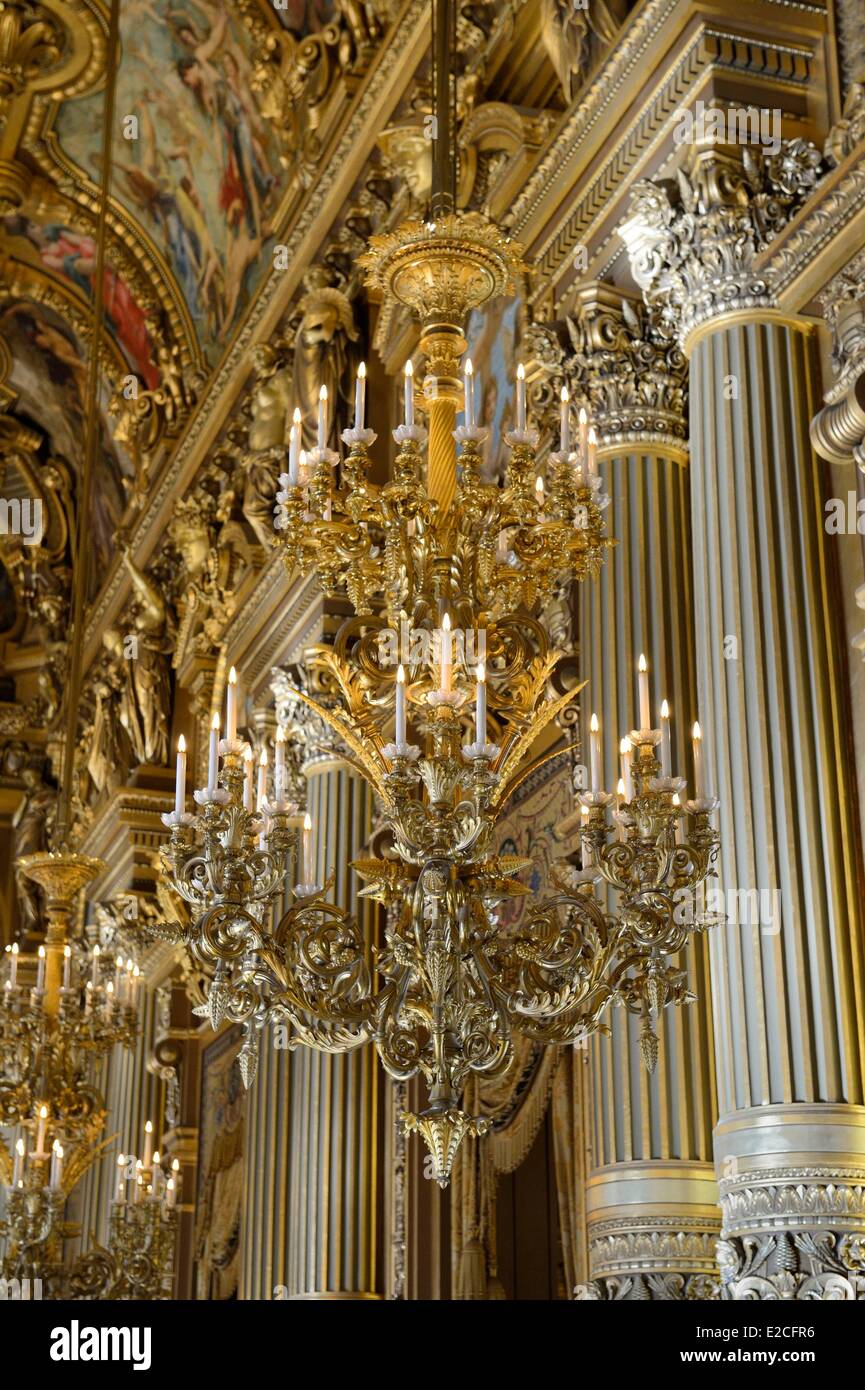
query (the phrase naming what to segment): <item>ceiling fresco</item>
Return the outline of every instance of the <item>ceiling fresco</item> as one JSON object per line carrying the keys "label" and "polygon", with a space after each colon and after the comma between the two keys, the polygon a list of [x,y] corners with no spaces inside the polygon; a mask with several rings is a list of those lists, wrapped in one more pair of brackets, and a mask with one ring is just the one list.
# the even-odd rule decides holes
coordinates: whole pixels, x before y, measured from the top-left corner
{"label": "ceiling fresco", "polygon": [[[259,113],[252,84],[254,58],[251,37],[233,11],[218,0],[126,0],[121,11],[121,58],[117,88],[118,133],[114,149],[113,194],[142,228],[160,260],[176,280],[192,320],[203,356],[213,365],[268,267],[272,219],[288,177],[272,130]],[[98,178],[103,97],[97,92],[63,103],[54,126],[63,154],[94,182]],[[291,25],[305,23],[317,28],[329,7],[307,5],[290,7]]]}

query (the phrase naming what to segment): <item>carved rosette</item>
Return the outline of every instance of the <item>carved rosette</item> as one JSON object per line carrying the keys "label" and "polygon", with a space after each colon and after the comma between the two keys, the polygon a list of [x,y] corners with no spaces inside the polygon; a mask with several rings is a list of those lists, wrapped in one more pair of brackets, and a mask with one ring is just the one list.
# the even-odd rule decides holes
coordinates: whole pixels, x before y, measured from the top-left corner
{"label": "carved rosette", "polygon": [[717,318],[745,311],[774,308],[770,276],[754,268],[757,257],[804,203],[823,173],[823,157],[813,144],[799,139],[783,142],[775,155],[756,149],[713,146],[693,148],[685,168],[678,170],[678,188],[663,182],[639,181],[632,190],[630,214],[618,231],[628,250],[632,272],[649,306],[656,308],[662,332],[677,336],[683,348],[694,330]]}
{"label": "carved rosette", "polygon": [[743,1173],[720,1181],[723,1228],[718,1251],[724,1300],[865,1301],[865,1171],[824,1167],[793,1167]]}

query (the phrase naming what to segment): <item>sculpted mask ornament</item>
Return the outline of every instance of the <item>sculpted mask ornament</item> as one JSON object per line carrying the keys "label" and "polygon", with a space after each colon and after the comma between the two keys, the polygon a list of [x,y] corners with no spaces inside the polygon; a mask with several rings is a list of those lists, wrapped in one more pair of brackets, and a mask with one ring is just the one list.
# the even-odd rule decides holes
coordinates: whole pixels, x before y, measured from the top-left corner
{"label": "sculpted mask ornament", "polygon": [[305,278],[306,292],[299,303],[301,318],[295,343],[293,393],[295,402],[301,409],[303,424],[303,448],[309,450],[315,447],[320,387],[326,385],[329,405],[329,426],[328,447],[333,447],[349,421],[346,408],[350,399],[350,381],[355,354],[351,347],[360,341],[351,304],[344,292],[327,283],[329,273],[321,267],[314,267]]}

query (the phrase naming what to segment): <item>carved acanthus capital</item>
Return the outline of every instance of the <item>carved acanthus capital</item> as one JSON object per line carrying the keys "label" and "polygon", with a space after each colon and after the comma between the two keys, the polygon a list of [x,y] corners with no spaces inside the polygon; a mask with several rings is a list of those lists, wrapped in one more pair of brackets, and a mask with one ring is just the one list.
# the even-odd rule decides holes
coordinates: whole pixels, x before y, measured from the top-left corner
{"label": "carved acanthus capital", "polygon": [[585,407],[597,430],[600,447],[661,446],[680,453],[687,445],[687,362],[676,341],[660,334],[647,310],[611,287],[597,283],[582,287],[566,323],[573,353],[566,361],[566,379],[572,399]]}
{"label": "carved acanthus capital", "polygon": [[819,151],[809,141],[783,141],[775,153],[749,147],[706,146],[693,148],[686,165],[677,174],[678,183],[639,181],[632,190],[630,214],[618,231],[629,253],[632,272],[649,306],[655,308],[661,332],[676,335],[684,348],[694,330],[714,319],[754,308],[772,308],[774,304],[770,278],[754,269],[755,259],[803,204],[821,177],[823,162]]}
{"label": "carved acanthus capital", "polygon": [[275,701],[277,723],[286,736],[288,796],[300,804],[305,802],[305,777],[316,764],[345,760],[346,749],[331,727],[302,700],[299,690],[314,697],[318,703],[326,705],[334,693],[323,687],[321,674],[303,664],[284,668],[273,668],[270,685]]}
{"label": "carved acanthus capital", "polygon": [[722,1297],[735,1300],[865,1300],[865,1171],[846,1169],[793,1167],[741,1173],[720,1182],[723,1223],[718,1255],[722,1281]]}

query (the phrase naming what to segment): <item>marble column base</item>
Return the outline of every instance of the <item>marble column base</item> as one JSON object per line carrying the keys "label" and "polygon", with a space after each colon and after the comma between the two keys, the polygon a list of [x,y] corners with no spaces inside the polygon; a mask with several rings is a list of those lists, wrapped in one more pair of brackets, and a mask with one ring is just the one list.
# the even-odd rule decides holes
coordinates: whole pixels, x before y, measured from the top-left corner
{"label": "marble column base", "polygon": [[716,1300],[721,1295],[715,1248],[720,1228],[716,1181],[710,1164],[667,1161],[648,1161],[614,1165],[594,1172],[588,1182],[587,1205],[590,1281],[574,1289],[576,1300],[607,1301],[647,1301]]}
{"label": "marble column base", "polygon": [[724,1300],[820,1300],[865,1301],[865,1107],[849,1105],[801,1104],[765,1106],[741,1111],[721,1121],[715,1130],[715,1153],[721,1198],[722,1228],[718,1251]]}

